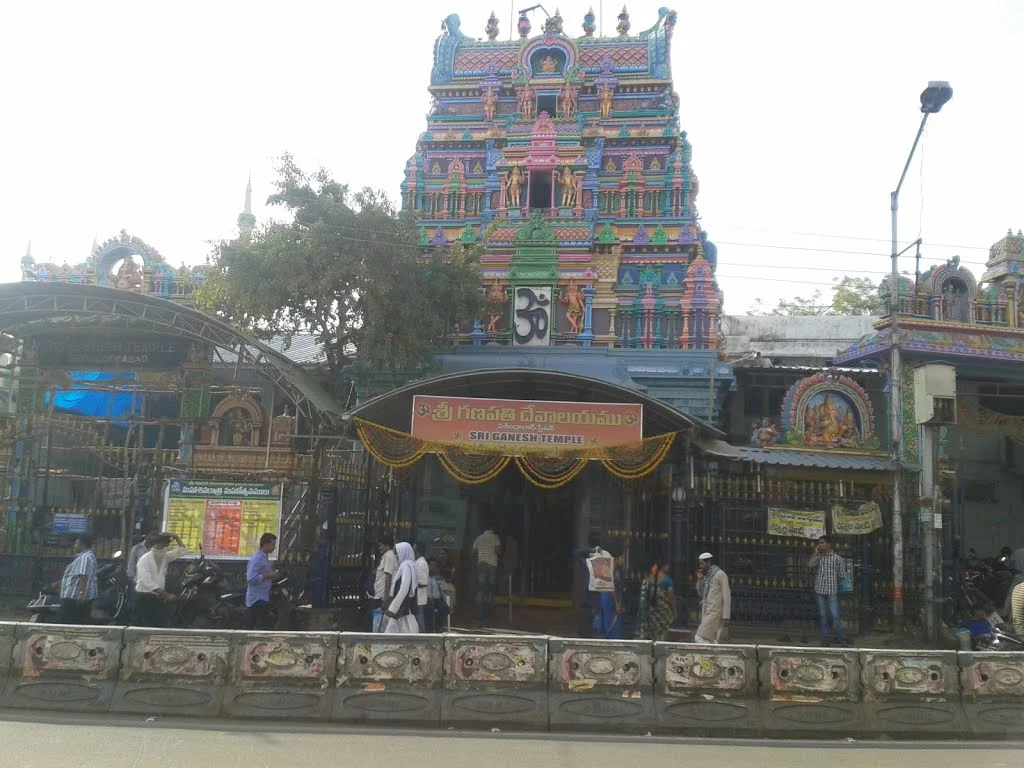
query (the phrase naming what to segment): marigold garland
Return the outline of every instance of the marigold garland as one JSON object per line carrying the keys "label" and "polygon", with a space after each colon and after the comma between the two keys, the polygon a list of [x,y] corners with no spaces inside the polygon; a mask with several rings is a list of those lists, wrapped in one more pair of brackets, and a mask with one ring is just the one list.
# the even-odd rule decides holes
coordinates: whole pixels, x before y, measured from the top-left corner
{"label": "marigold garland", "polygon": [[463,484],[474,485],[482,484],[497,476],[510,463],[511,457],[499,454],[487,454],[471,453],[448,445],[444,450],[436,453],[437,458],[446,471],[454,478]]}
{"label": "marigold garland", "polygon": [[478,485],[496,477],[513,459],[524,477],[532,484],[543,489],[554,489],[572,482],[590,460],[598,460],[607,471],[622,480],[634,480],[647,476],[659,466],[673,445],[676,433],[668,433],[628,444],[606,447],[598,447],[556,454],[531,451],[513,457],[506,454],[507,446],[480,446],[479,450],[469,451],[462,445],[420,439],[406,433],[361,420],[355,419],[357,435],[374,459],[387,466],[399,468],[409,467],[428,453],[434,453],[445,470],[460,483]]}
{"label": "marigold garland", "polygon": [[357,435],[362,443],[376,460],[385,465],[395,468],[409,467],[429,452],[430,446],[424,441],[402,432],[361,420],[356,420]]}
{"label": "marigold garland", "polygon": [[588,458],[582,458],[577,454],[569,456],[547,456],[527,455],[515,457],[516,464],[526,479],[534,485],[543,489],[555,489],[572,481],[582,470],[588,462]]}
{"label": "marigold garland", "polygon": [[669,433],[646,439],[634,445],[609,447],[603,450],[604,456],[597,457],[607,471],[619,478],[624,480],[641,478],[649,474],[660,465],[673,443],[677,433]]}

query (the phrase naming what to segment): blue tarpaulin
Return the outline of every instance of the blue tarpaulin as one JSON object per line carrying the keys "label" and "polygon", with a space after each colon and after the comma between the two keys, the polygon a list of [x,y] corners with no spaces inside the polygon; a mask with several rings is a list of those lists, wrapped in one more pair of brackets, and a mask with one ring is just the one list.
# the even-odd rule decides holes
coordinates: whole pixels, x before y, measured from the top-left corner
{"label": "blue tarpaulin", "polygon": [[[121,419],[126,416],[138,414],[142,399],[136,393],[105,391],[72,385],[70,390],[58,389],[53,398],[53,403],[56,409],[72,413],[99,418]],[[105,382],[117,380],[135,380],[135,373],[85,372],[70,372],[71,380],[78,382]],[[45,401],[49,403],[51,397],[48,393]]]}

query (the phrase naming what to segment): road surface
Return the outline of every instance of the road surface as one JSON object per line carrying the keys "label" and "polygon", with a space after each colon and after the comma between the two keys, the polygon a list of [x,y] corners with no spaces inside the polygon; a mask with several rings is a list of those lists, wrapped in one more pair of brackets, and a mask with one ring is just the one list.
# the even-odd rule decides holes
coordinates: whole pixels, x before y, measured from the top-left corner
{"label": "road surface", "polygon": [[1023,760],[1019,745],[919,745],[822,743],[799,745],[788,742],[708,742],[649,738],[624,739],[547,735],[476,734],[422,731],[351,730],[320,726],[222,722],[210,723],[156,720],[26,716],[1,713],[0,718],[0,764],[14,768],[248,768],[334,768],[338,766],[436,768],[545,768],[552,766],[579,768],[692,765],[719,768],[784,768],[823,765],[833,768],[933,768],[938,764],[978,765],[987,768],[1020,768]]}

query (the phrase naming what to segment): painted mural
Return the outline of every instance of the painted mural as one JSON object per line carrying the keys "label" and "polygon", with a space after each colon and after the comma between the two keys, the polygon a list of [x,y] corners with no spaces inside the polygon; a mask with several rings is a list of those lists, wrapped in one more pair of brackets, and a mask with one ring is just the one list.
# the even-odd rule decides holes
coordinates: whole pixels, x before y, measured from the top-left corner
{"label": "painted mural", "polygon": [[879,448],[879,442],[874,433],[874,415],[869,396],[858,383],[847,377],[826,372],[805,378],[792,386],[784,400],[782,416],[783,441],[790,446],[824,449],[873,450]]}

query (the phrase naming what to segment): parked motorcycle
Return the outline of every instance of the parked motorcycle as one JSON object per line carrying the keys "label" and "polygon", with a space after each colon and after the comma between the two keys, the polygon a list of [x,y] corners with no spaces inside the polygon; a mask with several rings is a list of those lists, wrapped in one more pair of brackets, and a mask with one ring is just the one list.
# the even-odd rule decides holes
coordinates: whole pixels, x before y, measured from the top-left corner
{"label": "parked motorcycle", "polygon": [[[214,562],[207,560],[200,547],[200,558],[186,566],[171,622],[173,626],[233,629],[245,629],[248,625],[248,611],[245,605],[246,591],[226,591],[220,569]],[[272,585],[270,598],[275,630],[284,631],[291,628],[294,607],[289,578],[285,575]]]}
{"label": "parked motorcycle", "polygon": [[1017,637],[1007,633],[998,627],[994,627],[993,633],[972,639],[972,649],[976,651],[1019,651],[1024,648],[1024,641]]}
{"label": "parked motorcycle", "polygon": [[[291,580],[278,565],[277,570],[283,574],[271,587],[270,598],[271,614],[273,618],[273,627],[275,631],[288,631],[293,628],[295,604],[292,593]],[[249,617],[248,610],[245,605],[246,592],[244,590],[221,594],[216,609],[227,628],[243,629],[248,626]]]}
{"label": "parked motorcycle", "polygon": [[207,560],[200,546],[200,557],[186,566],[181,582],[171,618],[171,625],[185,628],[194,626],[197,622],[208,623],[212,626],[219,624],[215,608],[223,591],[220,569],[211,561]]}
{"label": "parked motorcycle", "polygon": [[[119,550],[113,554],[114,561],[98,569],[96,577],[99,593],[92,606],[90,623],[97,625],[115,625],[123,623],[127,617],[127,605],[128,591],[124,565],[121,559],[123,553]],[[43,590],[37,597],[29,602],[27,609],[31,614],[28,622],[43,623],[59,623],[62,602],[57,589]]]}

